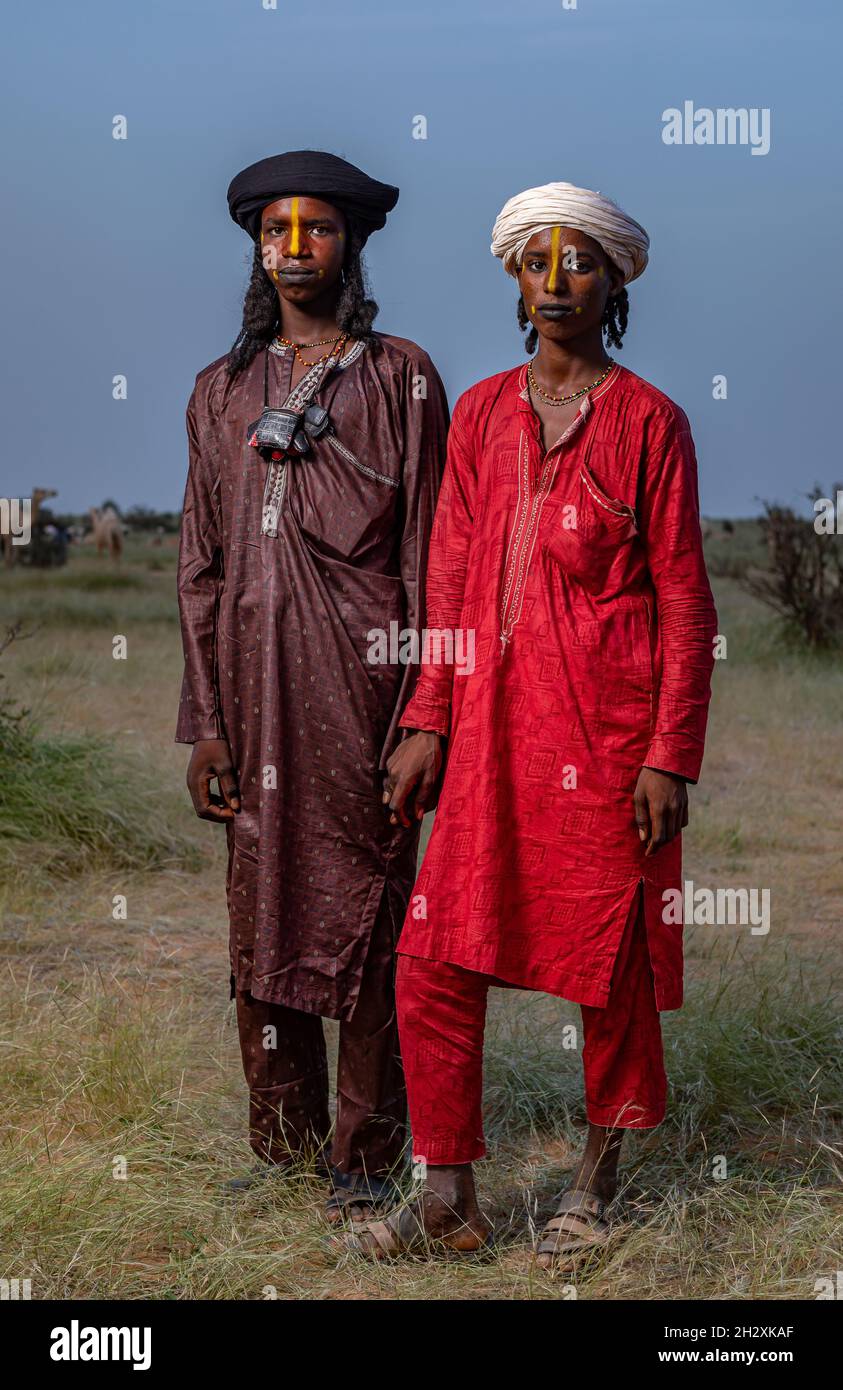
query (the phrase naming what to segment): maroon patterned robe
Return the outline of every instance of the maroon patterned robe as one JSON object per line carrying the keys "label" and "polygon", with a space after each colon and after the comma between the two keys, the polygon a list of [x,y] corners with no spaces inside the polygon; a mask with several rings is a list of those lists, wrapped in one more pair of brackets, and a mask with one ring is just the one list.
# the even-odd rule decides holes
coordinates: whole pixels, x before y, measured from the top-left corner
{"label": "maroon patterned robe", "polygon": [[[290,463],[276,537],[261,534],[266,464],[247,442],[247,428],[263,411],[264,352],[232,383],[223,357],[199,373],[187,412],[190,460],[181,531],[178,583],[185,663],[176,742],[227,737],[240,783],[241,811],[227,827],[231,968],[238,987],[260,999],[337,1019],[351,1016],[375,918],[385,891],[394,911],[397,935],[414,878],[418,834],[390,826],[382,798],[383,767],[401,735],[396,722],[415,685],[417,666],[370,664],[370,629],[422,628],[426,555],[445,452],[447,405],[441,382],[427,354],[406,340],[379,334],[372,344],[357,344],[323,384],[315,400],[329,410],[334,434],[315,441],[310,457]],[[281,406],[290,391],[293,354],[273,346],[269,356],[269,402]]]}

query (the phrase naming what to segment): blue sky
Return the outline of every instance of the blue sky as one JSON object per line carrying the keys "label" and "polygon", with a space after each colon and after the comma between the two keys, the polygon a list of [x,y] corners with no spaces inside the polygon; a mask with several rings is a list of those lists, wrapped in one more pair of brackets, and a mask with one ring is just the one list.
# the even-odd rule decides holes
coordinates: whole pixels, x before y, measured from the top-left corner
{"label": "blue sky", "polygon": [[[559,178],[594,187],[614,197],[649,229],[651,268],[631,288],[631,322],[621,360],[675,398],[688,411],[697,443],[703,511],[711,515],[754,515],[759,496],[796,504],[816,480],[830,487],[843,470],[832,452],[840,205],[839,5],[827,0],[582,0],[570,11],[558,0],[423,0],[283,0],[267,11],[262,0],[48,0],[19,2],[5,12],[3,284],[7,314],[0,494],[28,495],[34,485],[58,487],[57,509],[79,510],[113,495],[121,505],[179,506],[186,468],[184,410],[197,370],[227,350],[239,325],[250,243],[227,216],[225,187],[241,166],[286,148],[329,148],[402,189],[398,208],[366,252],[383,330],[420,341],[439,367],[452,402],[470,383],[524,359],[513,284],[489,253],[490,227],[503,201],[521,188]],[[662,142],[662,111],[690,99],[697,106],[770,108],[771,150],[761,158],[740,146],[668,146]],[[128,375],[128,400],[114,402],[110,382],[117,372]],[[112,140],[112,118],[127,116],[128,140]],[[712,399],[712,377],[727,376],[728,399]],[[427,117],[428,139],[412,139],[412,119]]]}

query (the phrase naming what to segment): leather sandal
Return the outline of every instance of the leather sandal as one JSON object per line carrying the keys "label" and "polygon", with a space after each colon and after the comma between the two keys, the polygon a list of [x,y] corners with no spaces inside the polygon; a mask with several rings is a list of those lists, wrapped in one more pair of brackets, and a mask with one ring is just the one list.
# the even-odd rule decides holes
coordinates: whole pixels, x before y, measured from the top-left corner
{"label": "leather sandal", "polygon": [[332,1191],[326,1202],[325,1211],[329,1221],[333,1224],[345,1217],[353,1217],[353,1207],[369,1208],[373,1210],[394,1205],[400,1198],[400,1192],[395,1182],[390,1177],[380,1177],[363,1174],[344,1174],[333,1168],[330,1177]]}
{"label": "leather sandal", "polygon": [[554,1214],[543,1228],[535,1253],[547,1265],[605,1245],[609,1239],[610,1227],[604,1216],[608,1204],[593,1192],[572,1188],[563,1194]]}
{"label": "leather sandal", "polygon": [[[370,1260],[390,1259],[404,1255],[455,1255],[461,1258],[476,1256],[488,1250],[493,1240],[492,1232],[479,1243],[474,1231],[466,1225],[440,1237],[432,1237],[424,1228],[418,1216],[410,1205],[394,1208],[384,1219],[356,1223],[352,1229],[328,1238],[328,1247],[337,1253],[352,1253]],[[474,1243],[465,1244],[468,1239]]]}

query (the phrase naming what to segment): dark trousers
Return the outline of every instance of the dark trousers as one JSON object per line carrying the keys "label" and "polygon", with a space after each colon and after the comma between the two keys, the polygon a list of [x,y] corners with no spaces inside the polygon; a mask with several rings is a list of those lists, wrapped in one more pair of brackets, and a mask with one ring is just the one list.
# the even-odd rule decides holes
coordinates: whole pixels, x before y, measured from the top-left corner
{"label": "dark trousers", "polygon": [[385,892],[373,931],[358,998],[352,1018],[339,1024],[336,1125],[329,1155],[328,1067],[322,1019],[317,1015],[256,999],[247,991],[236,990],[237,1019],[243,1063],[250,1096],[250,1143],[255,1153],[267,1163],[282,1164],[319,1154],[343,1174],[385,1175],[399,1160],[405,1144],[406,1101],[398,1038],[394,991],[394,927]]}

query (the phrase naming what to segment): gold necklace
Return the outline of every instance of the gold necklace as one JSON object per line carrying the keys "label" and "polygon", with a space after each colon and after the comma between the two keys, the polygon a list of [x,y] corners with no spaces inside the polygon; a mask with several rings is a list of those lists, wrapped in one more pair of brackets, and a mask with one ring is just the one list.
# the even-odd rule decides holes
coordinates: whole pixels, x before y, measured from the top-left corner
{"label": "gold necklace", "polygon": [[606,379],[616,363],[611,358],[604,372],[590,384],[569,395],[557,396],[543,390],[537,382],[533,370],[533,361],[528,362],[528,375],[530,384],[535,392],[543,401],[552,406],[561,406],[573,402],[597,387]]}
{"label": "gold necklace", "polygon": [[[282,344],[293,349],[296,358],[304,366],[309,367],[327,361],[335,352],[340,351],[348,339],[348,333],[343,333],[332,339],[309,343],[298,344],[291,340],[278,334],[275,339]],[[308,362],[301,355],[301,351],[330,344],[329,350],[314,362]]]}

